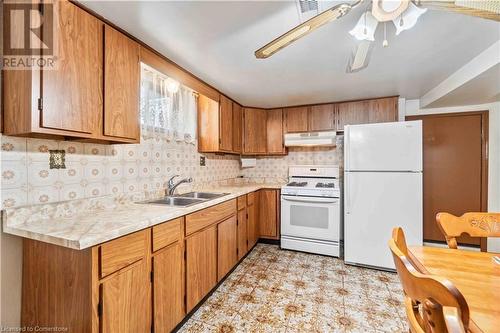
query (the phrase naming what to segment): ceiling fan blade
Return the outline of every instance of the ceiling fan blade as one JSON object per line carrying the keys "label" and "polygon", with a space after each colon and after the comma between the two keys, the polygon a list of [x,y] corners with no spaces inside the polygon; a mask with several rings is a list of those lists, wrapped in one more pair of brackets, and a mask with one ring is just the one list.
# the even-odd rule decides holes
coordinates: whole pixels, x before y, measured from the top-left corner
{"label": "ceiling fan blade", "polygon": [[451,11],[463,14],[496,21],[500,21],[500,0],[443,0],[439,1],[431,0],[417,0],[416,4],[435,10],[440,10]]}
{"label": "ceiling fan blade", "polygon": [[293,42],[306,35],[323,25],[339,18],[345,15],[353,8],[363,1],[361,0],[352,5],[348,4],[339,4],[321,13],[306,21],[285,33],[259,49],[255,53],[256,58],[267,58],[283,48],[289,45]]}
{"label": "ceiling fan blade", "polygon": [[373,47],[373,42],[366,40],[360,42],[357,46],[355,51],[350,56],[346,70],[346,73],[354,73],[359,71],[367,67],[369,63],[370,58]]}

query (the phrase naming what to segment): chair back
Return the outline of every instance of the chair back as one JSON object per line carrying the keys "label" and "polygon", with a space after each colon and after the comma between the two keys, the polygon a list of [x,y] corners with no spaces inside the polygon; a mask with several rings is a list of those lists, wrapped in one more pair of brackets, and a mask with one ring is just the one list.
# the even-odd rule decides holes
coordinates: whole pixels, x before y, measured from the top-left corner
{"label": "chair back", "polygon": [[405,307],[411,332],[415,333],[442,332],[454,333],[457,332],[466,332],[469,324],[469,309],[464,297],[460,292],[451,282],[444,278],[422,273],[417,270],[408,258],[408,251],[403,231],[401,228],[394,228],[392,238],[389,242],[389,246],[391,250],[398,275],[402,285],[405,297]]}
{"label": "chair back", "polygon": [[457,249],[457,242],[456,238],[465,233],[472,237],[500,237],[500,213],[492,213],[470,212],[458,217],[448,213],[438,213],[436,217],[437,223],[439,228],[444,235],[448,246],[453,249]]}

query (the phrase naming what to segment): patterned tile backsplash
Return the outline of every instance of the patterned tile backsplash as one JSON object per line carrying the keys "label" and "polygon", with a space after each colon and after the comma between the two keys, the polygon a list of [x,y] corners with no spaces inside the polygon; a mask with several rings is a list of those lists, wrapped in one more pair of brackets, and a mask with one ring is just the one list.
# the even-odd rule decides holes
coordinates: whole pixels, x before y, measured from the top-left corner
{"label": "patterned tile backsplash", "polygon": [[[229,155],[199,154],[196,145],[180,142],[149,139],[139,144],[131,145],[108,145],[4,136],[0,136],[1,148],[1,208],[14,207],[30,204],[45,203],[84,198],[98,197],[104,195],[131,194],[162,189],[169,177],[175,174],[193,178],[196,185],[244,176],[250,178],[271,178],[286,179],[289,164],[341,164],[342,141],[338,139],[337,148],[326,148],[290,149],[289,156],[258,158],[256,167],[241,170],[238,156]],[[49,150],[65,150],[65,169],[49,169],[49,154]],[[200,166],[200,156],[206,156],[206,166]]]}

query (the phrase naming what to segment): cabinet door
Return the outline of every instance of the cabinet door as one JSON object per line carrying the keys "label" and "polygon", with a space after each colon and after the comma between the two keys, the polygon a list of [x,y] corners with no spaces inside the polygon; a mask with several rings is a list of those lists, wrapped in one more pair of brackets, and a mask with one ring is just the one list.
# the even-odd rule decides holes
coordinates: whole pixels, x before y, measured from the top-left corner
{"label": "cabinet door", "polygon": [[233,148],[232,140],[233,141],[233,133],[232,126],[233,128],[232,101],[224,95],[220,95],[220,102],[219,125],[219,146],[220,150],[230,152]]}
{"label": "cabinet door", "polygon": [[248,247],[247,242],[248,244],[247,232],[248,234],[247,225],[247,211],[246,207],[242,208],[244,209],[238,210],[237,216],[237,223],[238,229],[237,227],[238,247],[238,260],[239,260],[245,256],[248,251]]}
{"label": "cabinet door", "polygon": [[287,133],[296,132],[304,132],[308,131],[308,107],[295,107],[289,108],[284,109],[285,121],[285,130]]}
{"label": "cabinet door", "polygon": [[269,110],[267,116],[267,154],[284,154],[285,152],[283,133],[283,113],[282,109],[276,109],[272,110]]}
{"label": "cabinet door", "polygon": [[278,238],[278,213],[277,208],[278,190],[269,190],[265,189],[259,191],[259,204],[260,202],[259,211],[259,233],[260,237],[276,239]]}
{"label": "cabinet door", "polygon": [[244,149],[243,153],[248,154],[265,154],[267,147],[267,132],[266,134],[267,126],[267,111],[263,109],[244,108]]}
{"label": "cabinet door", "polygon": [[233,129],[232,127],[233,140],[232,145],[233,143],[233,151],[237,153],[241,153],[242,151],[242,107],[236,103],[233,103]]}
{"label": "cabinet door", "polygon": [[120,271],[115,275],[104,281],[101,286],[102,312],[101,324],[103,333],[110,333],[121,332],[125,333],[148,332],[151,330],[151,309],[150,286],[150,272],[145,258],[140,261]]}
{"label": "cabinet door", "polygon": [[247,251],[248,251],[257,243],[258,237],[258,232],[257,217],[256,212],[257,214],[256,207],[257,203],[253,203],[251,204],[249,203],[247,207],[247,226],[248,244]]}
{"label": "cabinet door", "polygon": [[198,152],[219,152],[219,102],[201,94],[198,97],[198,120]]}
{"label": "cabinet door", "polygon": [[360,101],[358,102],[347,102],[338,104],[338,109],[339,123],[337,130],[344,130],[344,125],[360,124],[364,124],[369,122],[368,101]]}
{"label": "cabinet door", "polygon": [[398,120],[398,97],[392,97],[390,98],[384,98],[367,101],[368,106],[369,120],[370,123],[390,122],[394,122]]}
{"label": "cabinet door", "polygon": [[58,8],[59,18],[57,22],[57,39],[58,57],[57,61],[58,69],[42,71],[42,83],[41,96],[43,100],[43,108],[40,121],[42,127],[46,128],[70,131],[80,133],[99,135],[100,117],[102,113],[102,22],[76,6],[69,2],[61,1],[56,3]]}
{"label": "cabinet door", "polygon": [[154,301],[154,331],[158,333],[167,332],[171,332],[176,325],[184,318],[184,291],[183,284],[184,280],[183,269],[183,253],[181,244],[176,242],[153,256],[154,292],[153,291]]}
{"label": "cabinet door", "polygon": [[334,104],[326,104],[324,105],[316,105],[311,107],[309,113],[309,130],[313,131],[336,130],[336,122],[335,115]]}
{"label": "cabinet door", "polygon": [[218,224],[217,228],[218,236],[218,254],[217,252],[218,263],[217,267],[218,273],[218,282],[236,265],[238,259],[237,256],[237,248],[238,244],[237,235],[237,220],[236,216],[233,216]]}
{"label": "cabinet door", "polygon": [[106,25],[104,38],[105,42],[104,57],[104,135],[120,138],[139,140],[140,132],[139,125],[139,98],[140,82],[139,45],[134,41],[115,29]]}
{"label": "cabinet door", "polygon": [[191,311],[207,294],[217,283],[217,226],[213,226],[203,231],[197,232],[186,239],[186,280],[187,312]]}

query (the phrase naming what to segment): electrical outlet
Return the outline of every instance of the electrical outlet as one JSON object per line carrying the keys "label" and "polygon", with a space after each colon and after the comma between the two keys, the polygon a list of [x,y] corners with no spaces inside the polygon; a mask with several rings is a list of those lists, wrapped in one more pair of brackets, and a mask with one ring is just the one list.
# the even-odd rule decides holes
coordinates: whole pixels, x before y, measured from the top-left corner
{"label": "electrical outlet", "polygon": [[65,163],[65,151],[63,150],[49,150],[49,165],[50,169],[64,169],[66,168]]}
{"label": "electrical outlet", "polygon": [[204,156],[200,156],[200,166],[205,166],[206,164],[206,157]]}

